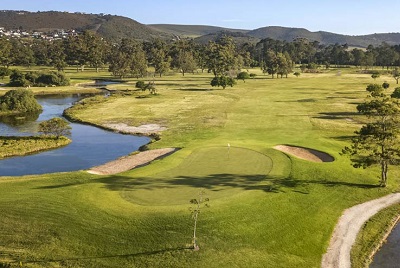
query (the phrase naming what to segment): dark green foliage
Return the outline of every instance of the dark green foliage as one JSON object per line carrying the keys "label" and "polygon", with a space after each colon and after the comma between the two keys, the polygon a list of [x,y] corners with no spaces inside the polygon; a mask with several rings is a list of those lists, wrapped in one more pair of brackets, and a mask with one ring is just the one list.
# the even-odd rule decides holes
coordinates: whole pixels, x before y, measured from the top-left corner
{"label": "dark green foliage", "polygon": [[374,73],[370,76],[374,79],[375,81],[375,79],[380,77],[380,74],[378,73]]}
{"label": "dark green foliage", "polygon": [[11,74],[11,70],[5,67],[0,67],[0,78],[3,79],[4,79],[5,76],[9,76]]}
{"label": "dark green foliage", "polygon": [[19,113],[32,112],[41,111],[42,109],[41,105],[36,101],[32,92],[28,90],[22,89],[18,89],[16,90],[11,90],[7,92],[4,96],[0,97],[0,110],[3,112],[10,112]]}
{"label": "dark green foliage", "polygon": [[299,72],[295,72],[294,74],[297,78],[298,76],[299,78],[300,74]]}
{"label": "dark green foliage", "polygon": [[396,87],[391,95],[391,99],[392,98],[400,99],[400,87],[397,87],[397,89]]}
{"label": "dark green foliage", "polygon": [[210,86],[216,87],[214,86],[220,87],[220,86],[224,89],[228,86],[229,86],[233,87],[236,83],[236,82],[233,78],[225,76],[218,76],[213,78],[210,84],[212,85]]}
{"label": "dark green foliage", "polygon": [[139,89],[143,89],[146,85],[144,81],[137,81],[135,85],[135,87]]}
{"label": "dark green foliage", "polygon": [[381,86],[376,84],[369,84],[367,90],[370,94],[367,100],[357,106],[358,112],[366,116],[371,120],[359,129],[361,130],[355,132],[356,135],[353,137],[351,147],[345,147],[342,151],[343,154],[348,154],[355,168],[366,168],[375,165],[379,165],[381,172],[380,181],[380,185],[384,187],[387,185],[387,180],[388,166],[397,164],[400,160],[400,142],[399,138],[400,132],[400,109],[398,101],[387,96]]}
{"label": "dark green foliage", "polygon": [[253,73],[250,73],[250,77],[253,78],[255,78],[257,75]]}
{"label": "dark green foliage", "polygon": [[8,84],[9,86],[20,87],[26,87],[30,85],[30,82],[26,79],[24,74],[21,71],[17,70],[12,70],[10,77],[10,83]]}
{"label": "dark green foliage", "polygon": [[70,131],[71,127],[70,127],[68,122],[65,120],[61,118],[52,118],[52,119],[45,121],[41,122],[39,125],[38,131],[44,134],[45,135],[54,135],[57,137],[63,136],[70,135]]}
{"label": "dark green foliage", "polygon": [[18,70],[13,70],[10,76],[10,81],[9,86],[19,87],[36,86],[65,86],[69,85],[69,80],[64,73],[58,72],[29,72],[25,74]]}
{"label": "dark green foliage", "polygon": [[382,86],[384,89],[388,89],[390,85],[388,84],[390,83],[384,82],[382,85]]}
{"label": "dark green foliage", "polygon": [[249,73],[245,72],[241,72],[237,75],[237,79],[239,80],[243,80],[245,83],[245,79],[249,79],[250,77]]}
{"label": "dark green foliage", "polygon": [[145,83],[144,81],[137,81],[135,87],[142,90],[143,91],[149,90],[150,93],[154,95],[157,93],[154,82],[150,82],[146,84]]}

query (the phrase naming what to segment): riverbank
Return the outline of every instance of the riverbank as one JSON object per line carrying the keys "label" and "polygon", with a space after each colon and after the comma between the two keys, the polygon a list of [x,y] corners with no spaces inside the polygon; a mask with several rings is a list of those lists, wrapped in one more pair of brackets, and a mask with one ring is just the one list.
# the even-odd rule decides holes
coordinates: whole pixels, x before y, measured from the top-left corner
{"label": "riverbank", "polygon": [[359,233],[352,249],[351,254],[351,262],[353,268],[362,268],[367,267],[373,263],[376,254],[380,251],[382,246],[385,247],[388,238],[396,227],[396,225],[400,219],[400,204],[398,204],[382,210],[372,217],[363,225],[362,229]]}
{"label": "riverbank", "polygon": [[381,210],[395,204],[400,203],[400,193],[395,193],[357,205],[345,210],[339,220],[332,235],[326,254],[323,255],[321,266],[323,268],[351,268],[351,260],[350,255],[351,249],[356,240],[357,235],[366,221]]}

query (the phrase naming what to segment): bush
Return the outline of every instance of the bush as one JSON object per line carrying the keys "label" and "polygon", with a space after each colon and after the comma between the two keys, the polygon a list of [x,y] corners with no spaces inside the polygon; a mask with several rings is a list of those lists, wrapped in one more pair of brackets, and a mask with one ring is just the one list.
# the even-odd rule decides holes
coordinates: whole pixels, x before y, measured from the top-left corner
{"label": "bush", "polygon": [[58,72],[41,72],[43,73],[35,72],[29,72],[25,74],[17,70],[13,70],[10,77],[10,81],[9,85],[19,87],[26,87],[31,85],[34,86],[48,86],[52,85],[57,86],[65,86],[69,85],[69,80],[64,73]]}
{"label": "bush", "polygon": [[237,74],[237,79],[239,80],[243,80],[245,83],[245,79],[249,79],[250,77],[249,73],[245,72],[239,72],[241,73]]}
{"label": "bush", "polygon": [[220,86],[224,89],[227,87],[225,86],[229,86],[234,87],[232,86],[236,84],[236,82],[233,78],[225,76],[218,76],[213,78],[210,84],[211,84],[211,86],[215,87],[215,86],[219,87]]}
{"label": "bush", "polygon": [[14,112],[23,113],[28,112],[41,111],[42,109],[41,105],[37,101],[34,97],[33,93],[31,91],[24,89],[18,89],[16,90],[11,90],[7,92],[4,96],[0,97],[0,107],[1,111],[6,112]]}
{"label": "bush", "polygon": [[371,77],[372,78],[375,80],[375,79],[380,77],[380,74],[376,72],[372,74]]}
{"label": "bush", "polygon": [[11,70],[5,67],[0,67],[0,78],[3,79],[4,79],[5,76],[9,76],[11,74]]}
{"label": "bush", "polygon": [[135,85],[136,88],[141,89],[145,88],[145,86],[146,86],[144,81],[137,81]]}
{"label": "bush", "polygon": [[253,78],[255,78],[257,75],[253,73],[250,73],[250,77]]}
{"label": "bush", "polygon": [[382,86],[384,89],[388,89],[390,85],[388,85],[390,84],[385,81],[382,85]]}
{"label": "bush", "polygon": [[295,72],[294,74],[297,78],[298,76],[299,78],[300,74],[299,72]]}
{"label": "bush", "polygon": [[70,131],[71,127],[70,127],[68,122],[65,120],[61,118],[52,118],[52,119],[45,121],[44,121],[39,124],[39,129],[37,130],[45,135],[54,135],[57,137],[68,135],[70,135]]}
{"label": "bush", "polygon": [[392,98],[395,98],[400,99],[400,87],[397,87],[397,89],[396,87],[391,95]]}

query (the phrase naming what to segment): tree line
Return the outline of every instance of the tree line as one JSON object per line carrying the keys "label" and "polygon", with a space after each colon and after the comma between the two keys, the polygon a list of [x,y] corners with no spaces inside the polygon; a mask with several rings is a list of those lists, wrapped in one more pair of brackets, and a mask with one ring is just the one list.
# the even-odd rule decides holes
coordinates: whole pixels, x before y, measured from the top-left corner
{"label": "tree line", "polygon": [[294,64],[300,64],[303,71],[315,71],[319,68],[328,68],[335,66],[353,65],[366,70],[376,67],[380,67],[388,69],[394,66],[400,66],[400,45],[391,46],[385,43],[375,47],[371,45],[365,49],[357,48],[350,49],[346,44],[325,45],[303,38],[298,38],[290,42],[267,38],[255,43],[248,43],[236,44],[230,36],[223,36],[205,45],[196,43],[194,40],[188,39],[169,41],[159,39],[141,42],[131,39],[124,39],[118,43],[112,43],[91,32],[87,31],[77,36],[70,36],[66,39],[50,41],[33,39],[12,39],[0,38],[0,64],[6,68],[13,66],[52,66],[59,71],[63,71],[66,66],[76,66],[77,71],[84,71],[86,65],[97,69],[108,67],[110,72],[116,77],[142,77],[146,75],[148,66],[154,67],[155,75],[161,76],[172,68],[183,74],[197,70],[212,72],[215,77],[233,76],[233,72],[239,72],[242,68],[258,67],[273,77],[278,76],[285,77],[292,72]]}

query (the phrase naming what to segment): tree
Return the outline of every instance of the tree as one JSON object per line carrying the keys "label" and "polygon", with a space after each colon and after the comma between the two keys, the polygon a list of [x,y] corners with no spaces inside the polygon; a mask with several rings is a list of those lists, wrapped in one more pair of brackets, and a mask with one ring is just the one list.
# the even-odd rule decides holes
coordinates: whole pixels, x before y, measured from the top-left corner
{"label": "tree", "polygon": [[395,70],[392,71],[392,75],[395,80],[396,80],[396,84],[400,83],[399,82],[400,76],[400,72],[398,68],[396,66]]}
{"label": "tree", "polygon": [[342,154],[349,154],[354,168],[366,168],[375,165],[379,165],[381,173],[380,178],[380,186],[384,187],[387,185],[388,173],[388,166],[396,164],[400,161],[400,129],[399,131],[400,123],[399,117],[400,113],[400,108],[398,100],[387,96],[384,92],[382,86],[375,84],[371,84],[367,86],[367,91],[370,93],[367,100],[357,106],[358,112],[366,116],[369,120],[359,131],[356,131],[350,147],[346,147],[342,150]]}
{"label": "tree", "polygon": [[235,68],[236,64],[235,56],[236,54],[235,49],[235,45],[232,38],[224,35],[215,42],[209,41],[206,51],[206,55],[208,70],[213,73],[215,77],[220,76],[226,75],[227,72]]}
{"label": "tree", "polygon": [[7,92],[4,96],[0,97],[0,110],[4,112],[8,112],[21,113],[41,111],[42,109],[41,105],[37,101],[34,97],[33,93],[31,91],[24,89],[18,89],[16,90],[11,90]]}
{"label": "tree", "polygon": [[209,207],[208,203],[209,199],[203,197],[204,193],[204,190],[200,190],[198,199],[191,199],[189,202],[195,206],[189,208],[192,214],[192,217],[194,221],[194,227],[193,232],[192,245],[194,250],[199,250],[199,247],[197,243],[197,239],[196,235],[197,227],[198,217],[203,207]]}
{"label": "tree", "polygon": [[41,122],[39,125],[38,131],[44,134],[45,135],[53,135],[57,137],[58,138],[61,136],[66,136],[71,134],[70,130],[71,128],[69,124],[66,120],[56,117],[58,118],[52,118],[52,119]]}
{"label": "tree", "polygon": [[378,73],[374,73],[371,75],[371,79],[372,77],[375,81],[375,79],[380,77],[380,74]]}
{"label": "tree", "polygon": [[0,67],[0,78],[3,79],[4,79],[5,76],[9,76],[11,74],[11,70],[5,67]]}
{"label": "tree", "polygon": [[229,86],[234,87],[232,86],[236,84],[236,82],[233,78],[225,76],[218,76],[213,78],[210,84],[212,85],[210,86],[216,87],[214,86],[220,87],[220,86],[224,89],[227,87],[225,86]]}
{"label": "tree", "polygon": [[183,76],[188,72],[193,72],[196,68],[196,63],[195,61],[192,53],[188,51],[181,51],[183,50],[179,51],[177,58],[177,68],[179,69]]}

